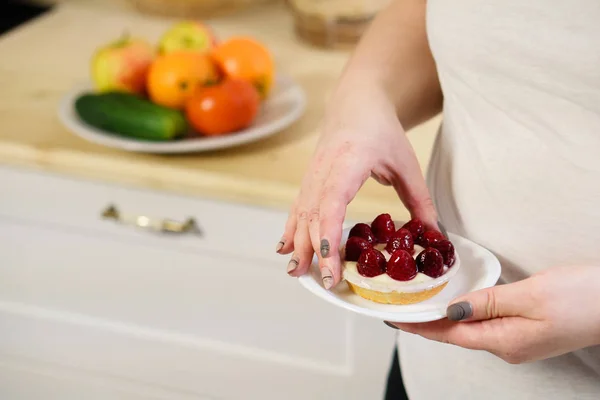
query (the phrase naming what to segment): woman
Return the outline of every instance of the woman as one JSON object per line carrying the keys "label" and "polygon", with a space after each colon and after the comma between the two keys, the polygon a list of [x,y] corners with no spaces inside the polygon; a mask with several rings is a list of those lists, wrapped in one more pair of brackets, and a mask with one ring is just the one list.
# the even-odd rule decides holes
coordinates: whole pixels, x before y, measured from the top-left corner
{"label": "woman", "polygon": [[[346,207],[369,176],[394,188],[413,217],[421,218],[434,228],[438,217],[449,230],[476,241],[496,253],[503,265],[502,285],[461,296],[448,307],[448,319],[424,324],[389,324],[400,329],[399,351],[402,373],[410,399],[600,399],[600,146],[600,2],[593,0],[560,1],[556,0],[429,0],[396,0],[378,16],[350,59],[327,108],[318,145],[277,250],[292,255],[287,272],[294,277],[305,273],[314,252],[318,253],[324,286],[329,288],[340,282],[340,262],[337,251]],[[404,132],[443,110],[444,118],[430,166],[427,186]]]}

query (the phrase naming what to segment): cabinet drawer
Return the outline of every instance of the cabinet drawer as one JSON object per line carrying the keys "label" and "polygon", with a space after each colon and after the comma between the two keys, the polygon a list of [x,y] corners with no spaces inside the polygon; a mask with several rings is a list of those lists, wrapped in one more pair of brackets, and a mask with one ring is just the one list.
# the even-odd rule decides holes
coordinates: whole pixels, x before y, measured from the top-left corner
{"label": "cabinet drawer", "polygon": [[[0,201],[0,353],[25,357],[43,362],[181,390],[210,398],[312,398],[376,398],[381,392],[393,345],[393,334],[381,322],[352,315],[312,296],[285,273],[286,259],[273,252],[286,218],[284,212],[136,190],[16,170],[0,169],[0,183],[5,190]],[[100,211],[110,202],[129,212],[179,219],[194,217],[201,227],[203,235],[173,235],[148,233],[99,218]],[[232,385],[232,374],[243,376],[243,385]],[[372,341],[373,334],[388,340]]]}
{"label": "cabinet drawer", "polygon": [[[139,241],[152,246],[170,246],[197,251],[222,252],[230,256],[253,257],[267,257],[272,260],[280,260],[281,268],[285,268],[285,260],[278,258],[273,251],[282,233],[287,214],[283,212],[236,204],[186,197],[67,179],[62,177],[29,173],[8,169],[0,169],[0,180],[3,184],[0,214],[8,218],[15,218],[67,229],[90,232],[95,235],[106,236],[123,240]],[[193,217],[201,231],[201,235],[187,234],[176,235],[154,234],[129,226],[117,224],[112,220],[103,219],[100,214],[113,204],[120,213],[131,218],[140,215],[147,216],[155,220],[169,219],[175,221],[183,221]]]}

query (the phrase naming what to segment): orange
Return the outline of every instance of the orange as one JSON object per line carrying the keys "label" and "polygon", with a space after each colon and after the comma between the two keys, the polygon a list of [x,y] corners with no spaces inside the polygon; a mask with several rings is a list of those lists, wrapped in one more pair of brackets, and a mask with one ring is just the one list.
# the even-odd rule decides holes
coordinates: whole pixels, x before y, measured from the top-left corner
{"label": "orange", "polygon": [[147,86],[150,99],[155,103],[164,106],[179,109],[183,108],[187,99],[193,94],[198,87],[213,83],[218,80],[218,70],[211,58],[207,55],[199,52],[191,51],[178,51],[159,56],[152,64],[149,72]]}
{"label": "orange", "polygon": [[212,55],[215,61],[226,76],[246,80],[254,84],[259,92],[262,99],[267,97],[272,87],[274,78],[275,70],[274,62],[270,51],[262,44],[252,38],[244,37],[234,37],[220,44],[213,50]]}
{"label": "orange", "polygon": [[259,94],[255,87],[248,81],[232,78],[228,78],[216,85],[198,89],[187,101],[185,110],[188,121],[195,130],[202,134],[212,136],[230,133],[241,130],[252,124],[258,113],[260,102]]}

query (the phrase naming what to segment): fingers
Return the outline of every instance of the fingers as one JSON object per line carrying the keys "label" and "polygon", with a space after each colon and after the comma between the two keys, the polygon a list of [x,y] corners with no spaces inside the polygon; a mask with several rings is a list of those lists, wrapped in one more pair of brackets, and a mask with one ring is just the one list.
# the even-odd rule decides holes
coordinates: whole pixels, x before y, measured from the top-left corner
{"label": "fingers", "polygon": [[[319,235],[318,231],[318,227],[319,211],[319,207],[320,195],[330,167],[330,162],[321,155],[315,158],[308,173],[304,177],[300,194],[297,201],[295,217],[290,216],[284,235],[285,238],[291,236],[291,229],[295,228],[292,245],[294,249],[294,253],[288,266],[288,273],[293,276],[301,276],[307,272],[312,262],[314,250],[319,248],[318,239]],[[333,283],[333,278],[331,273],[323,274],[324,281],[324,285],[331,287]],[[293,220],[295,219],[296,223],[294,228]],[[320,261],[320,253],[317,254]]]}
{"label": "fingers", "polygon": [[449,320],[458,321],[473,321],[486,320],[503,317],[519,316],[526,317],[530,315],[530,310],[536,307],[532,298],[532,292],[528,287],[528,280],[525,280],[509,284],[497,286],[473,292],[455,299],[447,310],[447,315]]}
{"label": "fingers", "polygon": [[308,231],[308,212],[302,209],[297,216],[297,227],[293,238],[294,246],[294,252],[288,264],[287,270],[288,274],[298,277],[306,273],[308,270],[311,264],[313,256],[313,250]]}
{"label": "fingers", "polygon": [[309,209],[308,216],[308,232],[312,249],[317,256],[320,271],[323,284],[326,289],[333,287],[335,282],[333,272],[323,262],[323,255],[325,251],[321,251],[320,227],[322,194],[324,189],[325,183],[330,173],[332,158],[325,160],[319,160],[315,165],[307,194],[307,201]]}
{"label": "fingers", "polygon": [[329,243],[323,243],[323,247],[320,238],[320,207],[317,205],[311,210],[309,220],[309,233],[313,250],[317,256],[322,281],[325,288],[328,289],[332,288],[337,282],[336,276],[328,264],[324,260],[324,256],[329,256]]}
{"label": "fingers", "polygon": [[440,320],[424,323],[386,323],[387,325],[406,332],[419,335],[431,340],[433,340],[444,343],[451,343],[452,331],[458,324],[447,319],[442,319]]}
{"label": "fingers", "polygon": [[317,189],[321,185],[324,180],[323,177],[319,186],[318,182],[313,182],[318,175],[322,173],[325,170],[319,165],[323,163],[323,157],[315,157],[314,166],[310,167],[308,171],[303,178],[300,192],[293,205],[288,216],[284,230],[284,233],[276,246],[276,252],[280,254],[288,254],[294,250],[295,244],[294,238],[297,228],[298,230],[298,215],[306,211],[306,205],[308,202],[308,197],[312,190]]}
{"label": "fingers", "polygon": [[280,240],[276,246],[276,252],[280,254],[287,254],[291,253],[294,249],[294,242],[293,238],[296,231],[297,225],[297,221],[296,206],[294,205],[291,210],[285,225],[284,232]]}
{"label": "fingers", "polygon": [[416,155],[406,135],[399,135],[398,139],[401,143],[397,146],[398,151],[394,153],[394,163],[396,166],[392,169],[399,172],[391,178],[391,182],[398,195],[413,218],[420,218],[429,229],[437,229],[437,214]]}
{"label": "fingers", "polygon": [[390,326],[394,326],[399,329],[409,333],[416,334],[425,338],[443,343],[451,344],[474,350],[487,350],[496,349],[503,345],[502,340],[502,335],[506,336],[506,329],[502,325],[505,323],[501,320],[487,321],[481,321],[465,323],[458,323],[445,319],[424,323],[386,323]]}
{"label": "fingers", "polygon": [[432,322],[412,324],[402,323],[385,323],[390,326],[433,340],[475,350],[486,350],[510,363],[518,363],[539,358],[535,350],[536,342],[540,343],[546,332],[555,332],[555,327],[542,319],[532,318],[532,310],[536,310],[536,302],[532,296],[533,289],[528,279],[515,283],[503,285],[470,293],[457,299],[448,308],[448,318]]}
{"label": "fingers", "polygon": [[320,241],[320,252],[322,257],[320,267],[323,274],[329,273],[332,277],[332,286],[337,285],[341,280],[341,263],[339,251],[343,223],[345,215],[347,203],[332,194],[328,191],[321,207],[321,218],[319,223]]}
{"label": "fingers", "polygon": [[[450,321],[446,319],[427,323],[414,324],[404,323],[385,323],[389,326],[395,327],[409,333],[416,334],[425,338],[474,350],[485,350],[499,357],[507,362],[514,364],[541,359],[549,353],[543,345],[540,349],[539,343],[543,343],[548,337],[548,332],[555,332],[555,328],[542,321],[518,317],[507,317],[490,320],[476,321],[461,323]],[[554,351],[549,354],[556,354],[556,344],[550,344]],[[548,343],[554,343],[551,338]]]}
{"label": "fingers", "polygon": [[282,254],[294,251],[288,267],[288,273],[293,276],[301,276],[307,272],[313,257],[313,252],[317,254],[320,269],[324,287],[329,289],[341,281],[341,266],[339,252],[342,228],[347,206],[369,175],[369,168],[366,168],[347,152],[338,154],[327,159],[317,157],[310,171],[305,177],[300,195],[294,208],[296,212],[292,212],[288,218],[283,236],[277,248],[278,252]]}
{"label": "fingers", "polygon": [[345,218],[347,206],[352,200],[360,188],[369,177],[369,173],[364,171],[353,159],[346,158],[339,161],[332,170],[324,187],[320,205],[319,238],[319,250],[322,256],[321,265],[322,270],[331,272],[334,279],[334,285],[341,281],[341,263],[339,249],[343,224]]}

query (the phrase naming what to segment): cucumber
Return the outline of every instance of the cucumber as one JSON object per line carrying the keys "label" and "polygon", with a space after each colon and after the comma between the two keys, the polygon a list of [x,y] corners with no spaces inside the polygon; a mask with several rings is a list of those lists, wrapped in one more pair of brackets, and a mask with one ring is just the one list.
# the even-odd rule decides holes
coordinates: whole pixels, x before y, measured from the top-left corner
{"label": "cucumber", "polygon": [[75,108],[78,115],[84,122],[96,128],[124,136],[151,141],[166,141],[176,139],[184,135],[188,129],[188,124],[182,112],[157,105],[147,100],[132,94],[117,92],[109,92],[99,94],[87,93],[80,96],[76,99]]}

